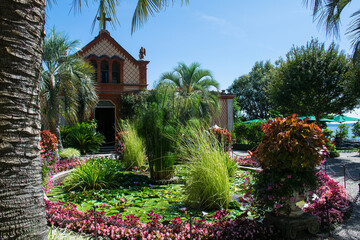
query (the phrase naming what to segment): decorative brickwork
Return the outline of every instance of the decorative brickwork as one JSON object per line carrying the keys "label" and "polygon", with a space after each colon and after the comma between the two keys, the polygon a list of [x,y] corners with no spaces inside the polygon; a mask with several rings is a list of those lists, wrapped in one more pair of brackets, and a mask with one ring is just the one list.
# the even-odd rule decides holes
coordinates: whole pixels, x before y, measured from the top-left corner
{"label": "decorative brickwork", "polygon": [[[115,114],[116,122],[120,117],[119,115],[121,107],[121,97],[123,93],[136,92],[147,88],[147,73],[146,75],[148,61],[142,60],[137,60],[133,57],[113,39],[108,31],[102,30],[97,37],[78,52],[79,55],[91,62],[96,72],[96,78],[97,84],[96,88],[100,101],[111,101],[115,106]],[[106,124],[100,128],[113,127],[111,126],[105,126]],[[105,115],[102,114],[103,120]]]}

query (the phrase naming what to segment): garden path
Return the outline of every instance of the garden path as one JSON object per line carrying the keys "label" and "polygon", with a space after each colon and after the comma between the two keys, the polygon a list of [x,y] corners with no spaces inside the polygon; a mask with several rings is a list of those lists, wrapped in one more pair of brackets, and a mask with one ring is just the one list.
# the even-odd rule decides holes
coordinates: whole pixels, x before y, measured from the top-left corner
{"label": "garden path", "polygon": [[[351,175],[353,179],[359,179],[360,169],[360,158],[359,153],[355,152],[347,152],[343,153],[340,153],[340,157],[336,158],[331,158],[327,159],[327,174],[335,180],[344,186],[343,169],[343,165],[346,165],[347,172],[346,183],[346,189],[348,194],[351,201],[353,201],[359,191],[359,185],[360,181],[354,181],[347,176]],[[354,203],[353,211],[350,218],[346,222],[335,229],[332,233],[333,239],[346,240],[356,240],[360,239],[360,198],[358,201]]]}

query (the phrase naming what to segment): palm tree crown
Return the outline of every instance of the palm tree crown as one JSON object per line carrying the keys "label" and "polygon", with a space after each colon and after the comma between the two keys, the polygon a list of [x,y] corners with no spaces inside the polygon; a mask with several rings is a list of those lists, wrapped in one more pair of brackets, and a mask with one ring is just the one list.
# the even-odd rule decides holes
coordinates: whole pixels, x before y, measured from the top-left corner
{"label": "palm tree crown", "polygon": [[[61,148],[59,128],[60,105],[66,118],[71,121],[76,121],[80,117],[82,121],[98,100],[96,93],[94,83],[92,79],[93,71],[92,67],[82,59],[70,52],[76,48],[78,41],[70,41],[66,35],[56,32],[52,30],[50,35],[45,39],[43,59],[44,69],[42,73],[42,93],[45,105],[43,107],[46,117],[49,130],[54,133],[59,140],[59,144]],[[62,94],[62,99],[59,98]]]}
{"label": "palm tree crown", "polygon": [[179,66],[175,68],[173,72],[167,72],[161,75],[160,80],[160,85],[165,83],[175,85],[180,91],[183,95],[188,95],[194,91],[199,91],[203,92],[205,91],[209,91],[212,86],[218,90],[219,84],[213,77],[210,71],[206,70],[200,69],[200,63],[193,63],[188,66],[184,63],[179,63]]}

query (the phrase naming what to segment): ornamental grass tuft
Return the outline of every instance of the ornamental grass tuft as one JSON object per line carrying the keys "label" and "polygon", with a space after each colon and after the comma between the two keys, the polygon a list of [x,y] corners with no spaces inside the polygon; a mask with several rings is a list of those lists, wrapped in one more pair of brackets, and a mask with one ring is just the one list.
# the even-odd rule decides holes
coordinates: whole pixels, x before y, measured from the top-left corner
{"label": "ornamental grass tuft", "polygon": [[146,157],[145,149],[145,145],[144,142],[138,134],[136,129],[133,124],[127,121],[123,121],[119,123],[119,129],[122,134],[121,135],[121,140],[124,146],[122,161],[126,169],[131,169],[135,167],[139,168],[143,166],[144,165],[144,161]]}
{"label": "ornamental grass tuft", "polygon": [[189,126],[186,130],[183,139],[179,145],[180,154],[182,155],[182,158],[187,159],[189,163],[189,178],[186,182],[185,191],[185,201],[188,206],[200,209],[218,209],[227,208],[230,200],[229,176],[226,162],[228,159],[227,154],[219,144],[215,136],[207,131],[203,128],[193,127]]}
{"label": "ornamental grass tuft", "polygon": [[77,168],[63,181],[64,185],[63,189],[66,191],[77,190],[81,190],[83,191],[91,189],[97,189],[108,188],[116,185],[116,181],[118,170],[117,161],[109,158],[101,157],[97,157],[88,160]]}

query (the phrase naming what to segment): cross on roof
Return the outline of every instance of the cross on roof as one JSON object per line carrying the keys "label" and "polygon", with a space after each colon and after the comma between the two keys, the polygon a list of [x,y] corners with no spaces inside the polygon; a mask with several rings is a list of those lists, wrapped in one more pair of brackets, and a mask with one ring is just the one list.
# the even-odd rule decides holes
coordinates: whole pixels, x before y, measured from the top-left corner
{"label": "cross on roof", "polygon": [[[103,21],[103,25],[101,29],[99,30],[106,30],[106,21],[111,21],[111,18],[107,18],[106,15],[106,13],[104,12],[102,12],[102,17],[104,20]],[[100,21],[102,19],[99,17],[96,19]]]}

